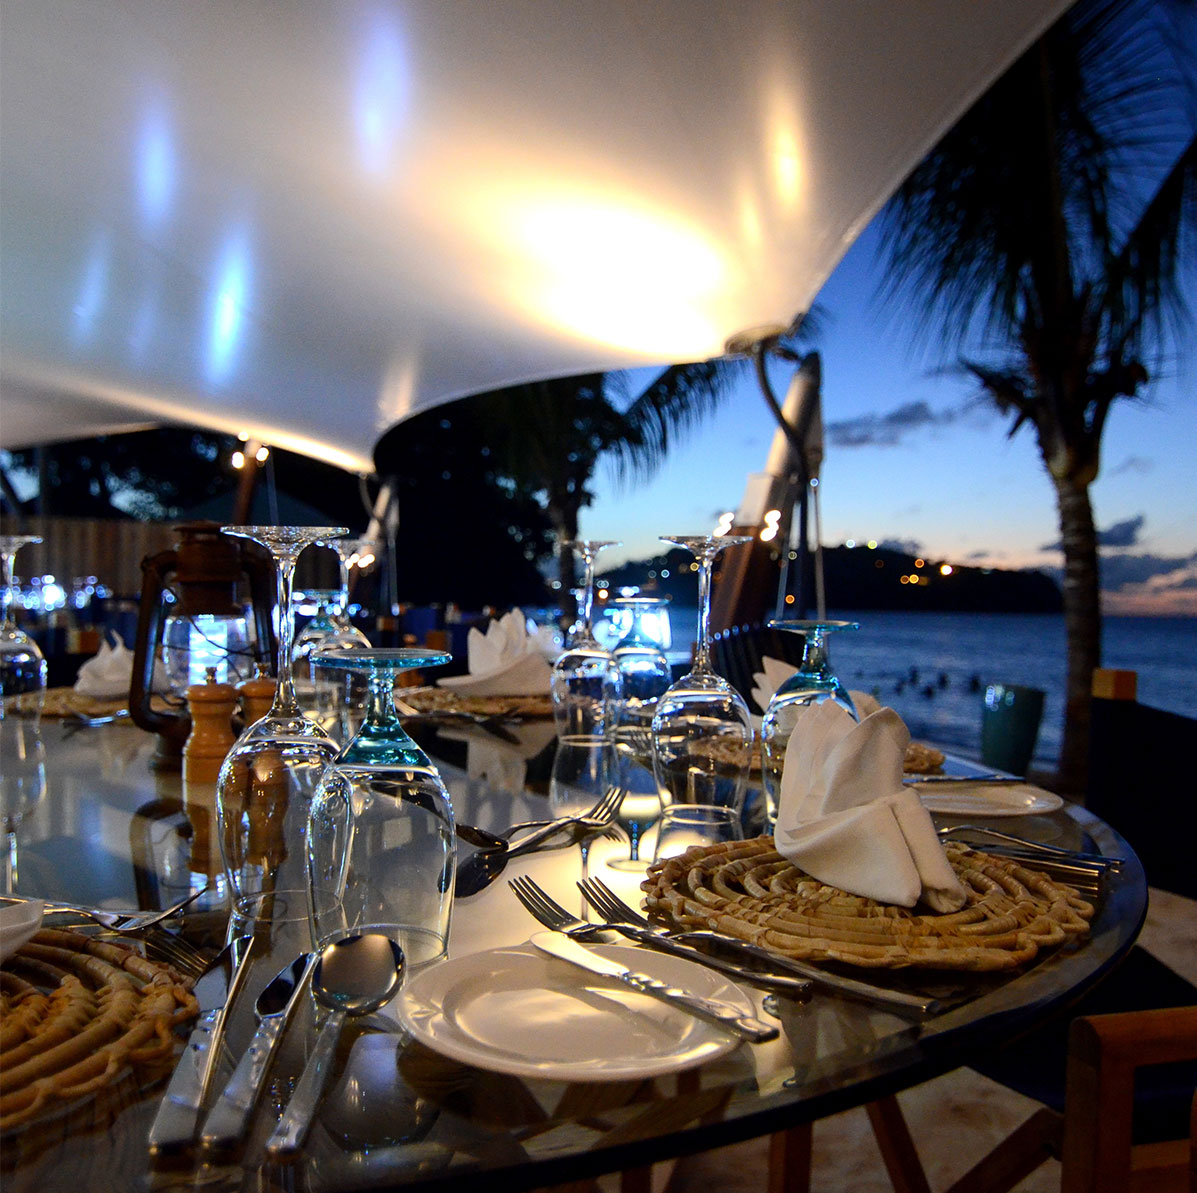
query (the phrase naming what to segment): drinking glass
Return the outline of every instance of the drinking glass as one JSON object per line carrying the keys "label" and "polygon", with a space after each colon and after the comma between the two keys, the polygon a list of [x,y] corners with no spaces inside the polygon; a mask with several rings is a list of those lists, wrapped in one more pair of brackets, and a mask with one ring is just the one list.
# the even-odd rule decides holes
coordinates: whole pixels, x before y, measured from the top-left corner
{"label": "drinking glass", "polygon": [[659,643],[648,631],[645,624],[646,616],[668,606],[668,598],[640,597],[620,597],[608,603],[613,607],[630,612],[630,625],[611,652],[620,675],[621,697],[619,708],[619,726],[650,730],[657,702],[673,681],[670,665]]}
{"label": "drinking glass", "polygon": [[[612,784],[619,781],[619,764],[614,742],[605,736],[567,734],[559,737],[550,775],[549,796],[551,815],[555,817],[587,814],[598,802]],[[582,871],[585,875],[590,844],[584,840],[581,844]]]}
{"label": "drinking glass", "polygon": [[21,714],[40,715],[46,685],[47,665],[42,652],[33,638],[17,627],[15,619],[15,608],[18,592],[15,576],[15,556],[23,545],[42,542],[42,537],[34,535],[2,535],[0,539],[0,555],[3,561],[3,618],[0,627],[0,717]]}
{"label": "drinking glass", "polygon": [[6,837],[0,884],[5,894],[14,894],[18,883],[18,830],[23,819],[44,796],[46,789],[45,750],[37,718],[13,717],[0,718],[0,824]]}
{"label": "drinking glass", "polygon": [[315,915],[318,942],[321,946],[350,932],[380,932],[399,942],[411,967],[443,957],[447,949],[456,857],[454,821],[450,797],[434,765],[403,729],[393,699],[396,675],[404,669],[443,665],[452,657],[446,652],[417,648],[318,651],[313,657],[318,667],[364,677],[368,688],[365,721],[320,781],[312,806],[308,847],[312,890],[332,892],[334,899]]}
{"label": "drinking glass", "polygon": [[781,685],[771,699],[761,723],[763,782],[766,798],[766,813],[770,827],[776,824],[780,797],[781,779],[786,750],[802,710],[830,701],[842,707],[856,720],[857,713],[847,690],[831,670],[825,637],[832,632],[859,629],[859,623],[844,621],[773,620],[769,624],[773,628],[804,635],[803,656],[798,670]]}
{"label": "drinking glass", "polygon": [[607,865],[618,870],[632,871],[644,869],[646,863],[640,857],[641,838],[662,814],[663,800],[653,767],[651,729],[637,726],[621,725],[617,730],[616,745],[619,782],[625,792],[615,817],[616,821],[626,832],[629,840],[629,856],[625,858],[607,858]]}
{"label": "drinking glass", "polygon": [[596,641],[593,631],[594,560],[602,549],[619,543],[609,541],[587,540],[561,543],[563,548],[576,551],[584,566],[584,580],[581,628],[554,663],[551,684],[555,720],[559,736],[602,736],[614,727],[620,695],[620,676],[612,655]]}
{"label": "drinking glass", "polygon": [[657,780],[669,803],[714,808],[709,819],[727,821],[737,833],[751,764],[752,725],[747,704],[735,689],[710,668],[710,588],[714,559],[724,548],[752,541],[748,536],[671,536],[663,540],[692,551],[699,565],[698,627],[694,666],[659,698],[652,724],[653,759]]}
{"label": "drinking glass", "polygon": [[278,656],[276,690],[269,713],[244,729],[224,760],[217,781],[217,832],[233,899],[228,933],[230,941],[248,937],[265,963],[284,938],[290,948],[297,940],[307,949],[313,942],[312,917],[322,895],[309,892],[306,843],[310,806],[321,774],[337,753],[336,744],[319,724],[305,717],[296,699],[292,668],[294,625],[292,586],[296,562],[304,547],[348,532],[337,527],[226,526],[222,532],[255,541],[270,550],[277,567]]}

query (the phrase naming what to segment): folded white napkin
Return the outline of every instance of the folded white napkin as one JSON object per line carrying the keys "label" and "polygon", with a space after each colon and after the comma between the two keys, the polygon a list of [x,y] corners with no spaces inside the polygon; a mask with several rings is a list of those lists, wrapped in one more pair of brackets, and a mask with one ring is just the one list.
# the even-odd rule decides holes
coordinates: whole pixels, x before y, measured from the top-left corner
{"label": "folded white napkin", "polygon": [[103,641],[97,654],[81,666],[73,689],[82,695],[99,699],[127,698],[130,692],[134,653],[126,647],[120,635],[114,633],[115,645],[110,645],[107,640]]}
{"label": "folded white napkin", "polygon": [[467,656],[469,675],[445,677],[438,681],[441,686],[474,695],[532,695],[549,693],[551,684],[551,668],[542,650],[539,637],[528,635],[526,619],[518,607],[502,617],[491,622],[484,633],[472,627],[467,636]]}
{"label": "folded white napkin", "polygon": [[[794,666],[768,656],[763,656],[761,661],[763,670],[753,674],[754,684],[752,695],[762,713],[767,710],[769,702],[780,686],[798,669]],[[869,693],[851,689],[847,692],[861,720],[882,707],[877,699]]]}
{"label": "folded white napkin", "polygon": [[783,770],[775,839],[779,853],[823,883],[886,904],[912,907],[920,900],[937,912],[955,911],[965,904],[966,894],[951,868],[928,813],[914,791],[903,787],[903,760],[910,733],[893,709],[882,708],[858,723],[833,701],[802,709],[788,744]]}
{"label": "folded white napkin", "polygon": [[44,904],[38,900],[29,901],[0,907],[0,964],[7,960],[20,946],[30,939],[39,929],[41,924]]}

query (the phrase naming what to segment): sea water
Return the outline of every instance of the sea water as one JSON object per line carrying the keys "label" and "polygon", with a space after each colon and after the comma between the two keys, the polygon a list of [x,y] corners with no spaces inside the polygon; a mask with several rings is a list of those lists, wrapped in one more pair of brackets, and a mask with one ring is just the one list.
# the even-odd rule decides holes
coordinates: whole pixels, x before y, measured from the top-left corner
{"label": "sea water", "polygon": [[[871,693],[902,715],[914,737],[975,759],[980,753],[980,729],[985,686],[993,682],[1041,688],[1046,702],[1032,765],[1050,770],[1058,759],[1063,727],[1067,637],[1062,615],[832,611],[829,617],[859,622],[860,630],[831,635],[827,641],[832,668],[847,687]],[[1197,617],[1106,617],[1103,626],[1103,667],[1137,671],[1140,703],[1197,718]],[[670,611],[674,651],[686,657],[686,644],[694,641],[696,611],[676,607]]]}

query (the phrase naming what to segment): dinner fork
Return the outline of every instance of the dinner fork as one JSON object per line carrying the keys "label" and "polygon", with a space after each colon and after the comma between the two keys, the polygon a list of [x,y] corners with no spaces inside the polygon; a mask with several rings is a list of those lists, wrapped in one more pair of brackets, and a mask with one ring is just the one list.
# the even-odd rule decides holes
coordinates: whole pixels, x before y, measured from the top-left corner
{"label": "dinner fork", "polygon": [[[577,884],[586,900],[615,928],[614,920],[628,923],[656,938],[690,945],[695,948],[716,948],[767,965],[774,970],[780,969],[807,979],[814,985],[855,999],[889,1005],[926,1014],[938,1013],[942,1005],[935,999],[872,985],[865,982],[824,971],[815,966],[778,954],[738,938],[707,930],[694,930],[674,933],[654,924],[624,901],[598,878],[586,878]],[[740,970],[748,981],[752,976]]]}
{"label": "dinner fork", "polygon": [[[43,915],[67,914],[79,916],[90,920],[100,926],[118,933],[132,933],[152,927],[172,917],[206,893],[209,888],[205,887],[188,895],[163,909],[142,911],[110,911],[66,903],[44,902]],[[12,896],[0,896],[5,901],[16,903],[28,903],[29,899]]]}
{"label": "dinner fork", "polygon": [[622,922],[594,924],[582,920],[568,912],[531,879],[523,876],[509,880],[509,885],[525,908],[544,926],[580,941],[592,941],[614,932],[659,951],[675,955],[775,993],[801,998],[809,997],[811,986],[809,981],[782,974],[750,973],[733,963],[709,956],[691,947]]}
{"label": "dinner fork", "polygon": [[511,846],[510,850],[512,857],[528,851],[566,829],[578,828],[585,832],[596,832],[610,826],[626,794],[626,788],[614,783],[606,789],[603,795],[590,811],[583,814],[558,818],[549,822]]}

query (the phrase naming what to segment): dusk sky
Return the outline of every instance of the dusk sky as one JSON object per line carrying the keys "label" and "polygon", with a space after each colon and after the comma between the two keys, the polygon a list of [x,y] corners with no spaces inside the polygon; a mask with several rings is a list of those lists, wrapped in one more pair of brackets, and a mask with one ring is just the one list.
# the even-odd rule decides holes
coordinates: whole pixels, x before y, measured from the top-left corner
{"label": "dusk sky", "polygon": [[[823,542],[872,539],[905,545],[914,552],[965,564],[1058,568],[1061,562],[1053,491],[1029,426],[1007,440],[1008,421],[976,403],[976,387],[965,377],[941,373],[937,346],[919,351],[902,319],[884,313],[874,295],[881,270],[875,259],[875,233],[871,227],[854,246],[818,296],[827,318],[814,347],[822,357],[826,442],[822,478]],[[1173,360],[1142,402],[1117,402],[1105,430],[1102,474],[1091,490],[1097,528],[1103,533],[1103,585],[1106,612],[1171,612],[1197,615],[1197,335],[1189,334],[1183,359]],[[597,502],[582,513],[581,531],[585,537],[620,539],[625,546],[604,552],[599,567],[659,552],[658,534],[709,532],[722,512],[738,507],[748,475],[763,469],[775,426],[749,369],[742,384],[717,415],[676,449],[651,482],[618,488],[606,472],[599,477]],[[1197,309],[1197,269],[1189,277],[1190,310]],[[784,395],[789,373],[778,370],[774,386]]]}

